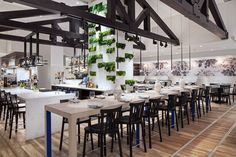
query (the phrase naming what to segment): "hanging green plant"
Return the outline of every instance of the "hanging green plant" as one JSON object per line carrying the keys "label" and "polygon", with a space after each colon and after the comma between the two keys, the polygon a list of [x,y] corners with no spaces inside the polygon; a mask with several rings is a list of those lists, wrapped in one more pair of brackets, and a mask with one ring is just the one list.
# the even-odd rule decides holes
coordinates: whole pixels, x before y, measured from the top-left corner
{"label": "hanging green plant", "polygon": [[131,60],[134,58],[134,55],[129,53],[125,53],[125,58]]}
{"label": "hanging green plant", "polygon": [[106,79],[109,81],[113,81],[111,82],[115,83],[116,77],[117,76],[106,76]]}
{"label": "hanging green plant", "polygon": [[102,1],[101,3],[96,4],[90,7],[89,8],[89,12],[94,13],[96,13],[106,10],[106,6],[104,5],[103,5]]}
{"label": "hanging green plant", "polygon": [[88,26],[88,28],[95,28],[96,26],[97,25],[93,23],[89,23]]}
{"label": "hanging green plant", "polygon": [[125,58],[123,57],[116,57],[116,62],[121,63],[121,62],[125,62]]}
{"label": "hanging green plant", "polygon": [[96,50],[96,46],[93,46],[89,48],[89,52],[95,52]]}
{"label": "hanging green plant", "polygon": [[107,48],[106,51],[107,54],[111,54],[115,52],[115,47],[111,48]]}
{"label": "hanging green plant", "polygon": [[105,67],[105,63],[98,63],[98,68],[101,68]]}
{"label": "hanging green plant", "polygon": [[126,71],[117,71],[116,74],[118,76],[125,76],[126,75]]}
{"label": "hanging green plant", "polygon": [[128,85],[133,86],[135,84],[135,80],[125,80],[125,84]]}
{"label": "hanging green plant", "polygon": [[95,59],[103,59],[103,55],[101,54],[97,54],[96,56],[97,58]]}
{"label": "hanging green plant", "polygon": [[88,35],[90,36],[94,36],[96,33],[96,31],[94,29],[93,31],[89,31]]}
{"label": "hanging green plant", "polygon": [[114,42],[115,44],[115,39],[114,38],[105,40],[103,40],[99,38],[99,42],[98,40],[100,46],[107,45],[111,46]]}
{"label": "hanging green plant", "polygon": [[106,31],[102,32],[101,33],[100,31],[99,36],[103,37],[108,35],[112,35],[113,34],[114,35],[115,34],[115,30],[111,28]]}
{"label": "hanging green plant", "polygon": [[96,38],[90,38],[89,41],[90,44],[93,44],[98,42],[98,39]]}
{"label": "hanging green plant", "polygon": [[108,72],[114,72],[115,70],[115,62],[106,62],[105,65],[105,70]]}
{"label": "hanging green plant", "polygon": [[90,71],[90,76],[96,76],[96,71]]}
{"label": "hanging green plant", "polygon": [[118,43],[117,41],[116,46],[116,47],[121,49],[125,49],[126,45],[127,44],[122,43]]}

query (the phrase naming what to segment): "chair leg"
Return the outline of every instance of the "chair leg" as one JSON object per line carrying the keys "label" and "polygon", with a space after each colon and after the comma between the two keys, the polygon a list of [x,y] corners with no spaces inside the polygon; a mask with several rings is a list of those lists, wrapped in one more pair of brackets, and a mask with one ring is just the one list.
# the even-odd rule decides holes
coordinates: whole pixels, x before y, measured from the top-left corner
{"label": "chair leg", "polygon": [[121,143],[121,139],[119,131],[119,128],[117,133],[118,137],[118,141],[120,153],[120,157],[123,157],[122,148]]}
{"label": "chair leg", "polygon": [[144,122],[141,122],[142,132],[143,141],[144,147],[144,152],[147,152],[146,144],[145,133],[145,126],[144,128],[145,124]]}
{"label": "chair leg", "polygon": [[[5,132],[7,130],[7,126],[8,122],[9,114],[10,111],[7,109],[5,123]],[[11,114],[10,117],[11,119]]]}
{"label": "chair leg", "polygon": [[132,157],[132,144],[133,138],[132,140],[133,134],[132,129],[132,125],[130,123],[129,128],[129,137],[130,151],[130,157]]}
{"label": "chair leg", "polygon": [[103,151],[104,150],[103,145],[103,138],[104,140],[103,136],[105,135],[101,134],[100,135],[100,157],[103,157],[104,156]]}
{"label": "chair leg", "polygon": [[187,118],[188,126],[190,124],[189,113],[188,108],[188,104],[185,108],[185,110]]}
{"label": "chair leg", "polygon": [[113,152],[114,142],[114,134],[112,134],[111,149],[111,152]]}
{"label": "chair leg", "polygon": [[155,117],[153,117],[152,120],[152,131],[154,131],[155,123]]}
{"label": "chair leg", "polygon": [[162,113],[162,127],[164,127],[164,119],[163,110]]}
{"label": "chair leg", "polygon": [[[92,150],[94,150],[94,148],[93,137],[92,133],[90,133],[91,145]],[[88,124],[89,128],[91,125],[91,119]]]}
{"label": "chair leg", "polygon": [[63,117],[62,123],[61,134],[60,141],[59,150],[61,151],[62,150],[62,146],[64,133],[64,119]]}
{"label": "chair leg", "polygon": [[148,124],[149,138],[149,148],[151,149],[152,148],[151,137],[151,130],[150,117],[148,117]]}
{"label": "chair leg", "polygon": [[157,116],[158,126],[159,130],[160,142],[162,142],[162,136],[160,123],[159,116]]}
{"label": "chair leg", "polygon": [[122,138],[123,136],[123,126],[124,125],[120,124],[121,136]]}
{"label": "chair leg", "polygon": [[14,112],[11,114],[10,121],[10,130],[9,139],[11,139],[12,131],[13,124]]}
{"label": "chair leg", "polygon": [[129,140],[130,140],[129,136],[131,135],[131,132],[129,132],[129,127],[132,127],[130,126],[132,125],[129,126],[127,123],[127,146],[129,144]]}
{"label": "chair leg", "polygon": [[181,127],[183,128],[184,127],[183,120],[183,115],[182,106],[180,106],[180,111],[181,123]]}
{"label": "chair leg", "polygon": [[19,114],[17,112],[15,116],[16,121],[15,124],[16,122],[15,129],[15,133],[17,133],[18,127],[18,118]]}
{"label": "chair leg", "polygon": [[198,104],[199,115],[201,118],[201,102],[200,104],[201,101],[199,99]]}
{"label": "chair leg", "polygon": [[0,106],[0,119],[1,121],[2,111],[3,106]]}
{"label": "chair leg", "polygon": [[175,113],[176,125],[177,131],[179,131],[178,122],[178,116],[176,111],[175,109]]}
{"label": "chair leg", "polygon": [[203,115],[205,115],[205,113],[204,102],[202,98],[201,102],[202,100],[202,105]]}
{"label": "chair leg", "polygon": [[25,121],[25,113],[23,113],[23,124],[24,130],[26,128]]}
{"label": "chair leg", "polygon": [[104,156],[108,155],[107,154],[106,149],[106,135],[105,133],[103,137],[104,141],[104,148],[103,146],[104,150]]}
{"label": "chair leg", "polygon": [[169,111],[167,111],[167,121],[168,125],[167,123],[168,129],[168,135],[171,136],[170,129],[170,124],[171,126],[170,122]]}
{"label": "chair leg", "polygon": [[78,130],[78,142],[80,145],[80,124],[77,124]]}
{"label": "chair leg", "polygon": [[85,157],[86,145],[86,143],[87,139],[86,141],[87,134],[85,130],[84,136],[84,140],[83,153],[83,157]]}

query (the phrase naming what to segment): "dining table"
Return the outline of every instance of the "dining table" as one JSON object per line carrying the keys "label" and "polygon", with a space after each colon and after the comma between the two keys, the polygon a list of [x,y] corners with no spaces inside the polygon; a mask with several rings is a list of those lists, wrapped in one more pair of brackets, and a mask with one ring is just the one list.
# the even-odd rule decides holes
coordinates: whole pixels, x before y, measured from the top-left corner
{"label": "dining table", "polygon": [[[180,95],[182,91],[187,91],[191,92],[191,90],[197,87],[189,87],[185,88],[175,87],[169,87],[167,88],[163,88],[159,93],[154,90],[144,91],[137,91],[134,93],[123,93],[118,101],[114,96],[107,96],[95,98],[94,99],[78,100],[78,102],[71,102],[71,101],[64,103],[53,104],[45,106],[45,141],[46,141],[45,145],[46,149],[45,156],[48,157],[52,157],[52,152],[51,121],[51,115],[52,113],[68,119],[69,125],[68,124],[69,136],[69,157],[77,157],[77,149],[76,132],[77,128],[76,127],[76,123],[78,118],[83,118],[99,114],[101,109],[106,109],[121,106],[125,108],[129,107],[129,103],[141,100],[147,101],[151,98],[156,98],[167,99],[169,94],[175,94]],[[138,124],[136,127],[136,144],[139,145],[140,139],[140,130]],[[173,128],[174,126],[174,112],[172,112],[171,121]],[[98,106],[98,108],[91,108],[91,106]]]}

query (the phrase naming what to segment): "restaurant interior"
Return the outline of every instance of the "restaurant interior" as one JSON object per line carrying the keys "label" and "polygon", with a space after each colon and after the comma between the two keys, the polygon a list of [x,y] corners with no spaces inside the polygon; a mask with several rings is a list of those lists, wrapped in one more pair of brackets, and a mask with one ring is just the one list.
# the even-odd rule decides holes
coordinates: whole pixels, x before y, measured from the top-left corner
{"label": "restaurant interior", "polygon": [[236,156],[236,27],[236,0],[230,0],[0,0],[0,140],[0,157],[105,157],[170,157],[232,157]]}

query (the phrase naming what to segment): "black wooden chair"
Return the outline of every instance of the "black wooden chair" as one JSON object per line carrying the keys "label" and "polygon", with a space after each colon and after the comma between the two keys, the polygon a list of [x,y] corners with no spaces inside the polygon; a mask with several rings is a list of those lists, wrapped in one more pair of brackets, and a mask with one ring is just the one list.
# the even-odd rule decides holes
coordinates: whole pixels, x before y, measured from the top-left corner
{"label": "black wooden chair", "polygon": [[[155,118],[157,118],[157,122],[159,131],[160,140],[162,143],[161,125],[160,127],[159,112],[160,102],[160,98],[151,98],[153,99],[149,99],[149,104],[148,102],[145,106],[145,110],[143,116],[144,120],[147,119],[148,121],[149,138],[149,148],[152,148],[151,135],[151,131],[154,130],[154,124]],[[151,130],[151,127],[151,118],[153,121],[153,126]]]}
{"label": "black wooden chair", "polygon": [[[77,119],[78,133],[78,142],[79,144],[81,140],[80,139],[80,125],[84,123],[87,123],[89,127],[90,125],[91,127],[91,119],[89,118],[85,118],[83,119]],[[62,123],[61,134],[60,141],[59,150],[62,150],[62,146],[64,134],[64,128],[65,124],[69,123],[68,122],[68,119],[64,117],[63,116]],[[93,140],[92,133],[90,136],[91,140],[91,145],[93,150]]]}
{"label": "black wooden chair", "polygon": [[170,113],[174,112],[175,116],[176,124],[177,131],[179,131],[178,122],[178,118],[177,114],[176,109],[177,95],[170,95],[169,94],[168,99],[167,105],[164,104],[159,107],[159,110],[162,111],[166,112],[166,116],[168,129],[168,133],[169,137],[171,134],[170,127],[171,129],[170,117]]}
{"label": "black wooden chair", "polygon": [[223,90],[223,91],[221,95],[223,99],[225,99],[226,102],[230,105],[231,105],[230,92],[230,85],[221,85],[221,87]]}
{"label": "black wooden chair", "polygon": [[232,95],[233,101],[234,102],[235,101],[234,96],[236,96],[236,84],[234,84],[232,92],[229,94]]}
{"label": "black wooden chair", "polygon": [[195,111],[193,115],[193,113],[194,109],[197,113],[197,116],[198,120],[200,116],[199,115],[199,109],[197,101],[197,96],[198,90],[197,89],[193,89],[191,93],[191,95],[188,100],[188,102],[190,105],[191,113],[192,117],[192,121],[195,121]]}
{"label": "black wooden chair", "polygon": [[106,156],[106,135],[108,134],[112,137],[111,150],[112,152],[113,150],[113,148],[114,138],[116,134],[118,137],[118,139],[120,154],[121,157],[123,156],[121,144],[121,142],[118,124],[119,121],[121,116],[121,108],[122,108],[121,106],[116,108],[110,109],[102,109],[100,112],[100,119],[97,124],[91,125],[87,127],[85,127],[84,143],[83,152],[83,157],[85,156],[86,146],[86,139],[87,135],[92,133],[97,134],[100,139],[99,141],[100,143],[100,155],[101,157]]}
{"label": "black wooden chair", "polygon": [[201,116],[201,107],[202,109],[203,114],[205,114],[205,111],[203,99],[204,89],[203,88],[199,88],[197,98],[197,105],[198,109],[197,107],[199,114],[200,118]]}
{"label": "black wooden chair", "polygon": [[[179,113],[181,121],[181,126],[183,129],[184,125],[184,114],[185,112],[186,113],[188,125],[189,123],[189,114],[188,101],[188,97],[189,93],[187,92],[181,92],[181,94],[182,95],[178,96],[178,101],[176,105],[177,106],[179,107]],[[183,111],[184,109],[184,112]]]}
{"label": "black wooden chair", "polygon": [[7,104],[6,95],[4,90],[1,90],[0,93],[0,118],[1,120],[1,116],[4,121],[6,116]]}
{"label": "black wooden chair", "polygon": [[11,139],[14,118],[15,118],[15,132],[17,132],[18,128],[18,119],[20,115],[23,115],[23,126],[25,130],[25,114],[26,112],[25,107],[20,107],[18,103],[19,101],[17,95],[11,95],[10,93],[6,93],[6,97],[8,105],[7,108],[7,114],[5,124],[5,130],[7,130],[8,119],[9,119],[10,131],[9,135],[9,139]]}
{"label": "black wooden chair", "polygon": [[142,133],[143,142],[144,146],[144,151],[147,152],[146,146],[145,133],[145,128],[143,118],[143,114],[145,101],[136,101],[138,102],[134,102],[130,103],[130,114],[128,115],[122,116],[120,119],[119,124],[126,124],[127,126],[127,134],[129,139],[130,153],[130,157],[132,157],[132,152],[133,134],[135,129],[134,126],[137,125],[141,125]]}

